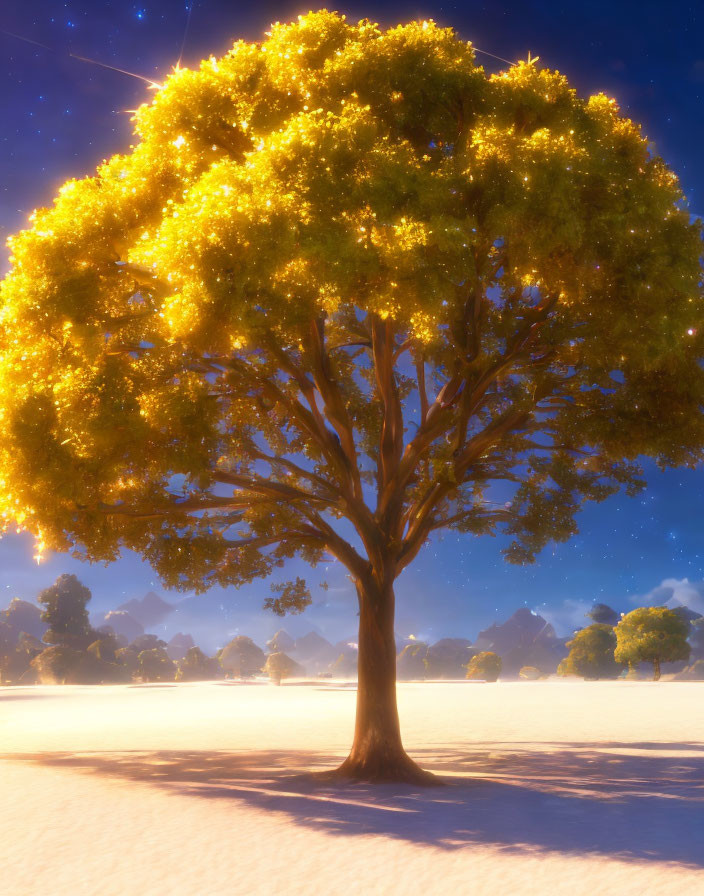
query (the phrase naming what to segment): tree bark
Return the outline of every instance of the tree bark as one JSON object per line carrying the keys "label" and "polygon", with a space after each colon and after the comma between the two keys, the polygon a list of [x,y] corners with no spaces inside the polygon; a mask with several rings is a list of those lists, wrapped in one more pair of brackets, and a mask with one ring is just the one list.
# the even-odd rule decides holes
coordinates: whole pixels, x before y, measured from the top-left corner
{"label": "tree bark", "polygon": [[661,674],[660,663],[660,659],[655,659],[653,662],[654,669],[654,673],[653,680],[657,681],[660,680]]}
{"label": "tree bark", "polygon": [[336,776],[361,780],[399,782],[427,785],[443,783],[431,773],[424,771],[407,755],[402,744],[396,698],[396,650],[394,628],[395,599],[392,585],[378,587],[372,584],[358,585],[360,615],[358,645],[358,684],[356,718],[353,744],[349,756],[336,772]]}

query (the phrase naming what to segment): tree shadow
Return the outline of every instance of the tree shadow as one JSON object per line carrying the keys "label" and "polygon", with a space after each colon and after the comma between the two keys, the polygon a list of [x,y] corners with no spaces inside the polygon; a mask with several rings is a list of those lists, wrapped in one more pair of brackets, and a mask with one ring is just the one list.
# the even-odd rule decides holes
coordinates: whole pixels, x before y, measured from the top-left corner
{"label": "tree shadow", "polygon": [[341,758],[308,751],[267,751],[257,752],[183,751],[5,754],[2,758],[82,771],[159,787],[196,798],[230,800],[287,816],[294,823],[334,834],[352,835],[371,834],[450,850],[480,843],[515,853],[546,852],[601,855],[626,859],[676,862],[696,868],[704,868],[704,746],[693,743],[483,744],[467,750],[447,749],[416,751],[413,758],[443,777],[447,786],[438,789],[332,781],[316,774],[339,764]]}

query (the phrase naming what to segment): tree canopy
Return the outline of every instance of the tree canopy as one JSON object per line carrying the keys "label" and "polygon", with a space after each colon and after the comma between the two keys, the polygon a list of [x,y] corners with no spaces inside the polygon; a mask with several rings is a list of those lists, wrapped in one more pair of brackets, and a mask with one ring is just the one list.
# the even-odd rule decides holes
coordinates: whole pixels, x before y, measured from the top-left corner
{"label": "tree canopy", "polygon": [[[557,72],[523,62],[489,78],[476,64],[471,44],[426,21],[387,30],[321,11],[273,28],[263,43],[237,42],[226,56],[175,72],[135,116],[136,144],[101,166],[95,176],[64,184],[52,208],[35,211],[31,228],[12,238],[12,270],[1,285],[0,404],[5,434],[0,453],[4,517],[33,529],[48,546],[111,561],[121,543],[146,554],[168,584],[190,588],[243,582],[299,550],[312,560],[328,549],[356,568],[362,558],[335,535],[328,516],[349,515],[369,550],[376,523],[393,520],[397,563],[406,566],[432,529],[449,524],[480,533],[501,526],[516,538],[508,557],[527,560],[550,539],[568,537],[581,498],[603,498],[620,485],[635,486],[637,455],[653,455],[665,463],[692,463],[701,457],[703,390],[699,226],[691,223],[676,178],[611,99],[599,94],[584,101]],[[514,483],[509,507],[489,501],[489,484]],[[378,491],[377,515],[367,508],[366,482]]]}
{"label": "tree canopy", "polygon": [[92,598],[91,592],[72,574],[61,574],[53,585],[41,591],[37,599],[44,607],[41,618],[49,627],[42,637],[48,643],[72,648],[85,647],[93,640],[94,633],[90,625],[87,604]]}
{"label": "tree canopy", "polygon": [[[45,547],[108,562],[125,546],[146,557],[169,587],[195,589],[241,584],[270,573],[296,553],[313,564],[330,553],[348,568],[360,594],[360,627],[383,629],[383,637],[360,635],[360,667],[393,678],[393,582],[436,529],[508,536],[507,559],[527,563],[551,540],[564,541],[576,531],[575,513],[585,500],[602,500],[622,487],[632,494],[641,484],[640,455],[665,465],[697,464],[704,444],[701,224],[691,222],[677,178],[612,99],[600,94],[583,100],[563,76],[529,60],[488,76],[476,63],[472,44],[426,20],[387,29],[322,10],[273,27],[262,43],[237,42],[223,57],[175,71],[135,115],[135,144],[86,178],[65,183],[51,208],[35,211],[29,228],[11,239],[12,268],[0,287],[0,509],[7,524],[31,529]],[[303,579],[281,585],[269,603],[273,610],[300,610],[311,600]]]}
{"label": "tree canopy", "polygon": [[623,616],[615,630],[617,642],[615,656],[617,662],[626,663],[632,666],[642,662],[653,663],[655,680],[660,678],[662,662],[674,662],[688,659],[690,652],[690,646],[687,641],[689,623],[676,613],[665,607],[641,607]]}
{"label": "tree canopy", "polygon": [[562,675],[575,675],[590,679],[616,679],[624,668],[624,661],[616,661],[614,655],[617,644],[617,639],[613,627],[605,623],[595,623],[575,633],[574,637],[566,645],[569,649],[569,655],[559,664],[558,673]]}

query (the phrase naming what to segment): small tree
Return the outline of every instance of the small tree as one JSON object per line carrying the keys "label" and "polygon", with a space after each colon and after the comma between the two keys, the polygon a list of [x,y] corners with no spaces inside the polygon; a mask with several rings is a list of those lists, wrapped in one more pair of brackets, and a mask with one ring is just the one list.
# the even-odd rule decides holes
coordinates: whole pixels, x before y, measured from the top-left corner
{"label": "small tree", "polygon": [[266,657],[262,649],[247,636],[237,636],[218,652],[216,656],[223,670],[229,677],[248,678],[256,674],[262,670],[266,661]]}
{"label": "small tree", "polygon": [[633,669],[638,662],[648,662],[653,664],[654,673],[653,680],[659,680],[661,673],[661,663],[689,659],[690,647],[687,641],[688,623],[675,613],[665,607],[643,607],[632,611],[624,616],[615,629],[617,644],[615,652],[616,662],[627,664]]}
{"label": "small tree", "polygon": [[64,574],[59,576],[53,585],[43,590],[38,597],[38,602],[45,607],[41,619],[50,626],[43,636],[44,641],[49,644],[75,648],[86,648],[91,641],[94,634],[90,624],[86,606],[92,596],[90,590],[81,583],[74,574]]}
{"label": "small tree", "polygon": [[566,643],[570,653],[559,665],[557,674],[579,676],[589,679],[609,679],[618,678],[625,664],[615,661],[614,654],[617,642],[613,627],[607,624],[596,623],[575,633],[574,638]]}
{"label": "small tree", "polygon": [[143,682],[165,682],[174,680],[176,667],[164,648],[152,648],[140,652],[138,656],[137,675]]}
{"label": "small tree", "polygon": [[269,655],[266,660],[264,670],[269,676],[278,686],[284,678],[288,678],[294,675],[299,674],[303,671],[299,664],[282,652],[278,652]]}
{"label": "small tree", "polygon": [[490,682],[496,682],[502,670],[502,661],[500,656],[491,651],[483,651],[472,658],[466,667],[467,671],[466,679],[477,680],[482,680]]}

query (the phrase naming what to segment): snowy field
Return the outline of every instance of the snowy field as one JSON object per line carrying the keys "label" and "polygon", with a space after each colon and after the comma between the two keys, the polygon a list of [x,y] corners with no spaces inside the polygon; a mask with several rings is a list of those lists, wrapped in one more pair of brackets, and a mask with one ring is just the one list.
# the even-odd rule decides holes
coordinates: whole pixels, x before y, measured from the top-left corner
{"label": "snowy field", "polygon": [[430,789],[312,782],[305,772],[332,767],[344,757],[353,732],[354,688],[322,684],[200,684],[136,686],[0,688],[0,892],[5,896],[99,896],[214,896],[390,894],[434,896],[563,896],[704,894],[704,683],[547,681],[487,685],[467,683],[400,683],[399,702],[407,750],[423,765],[446,777],[447,786]]}

